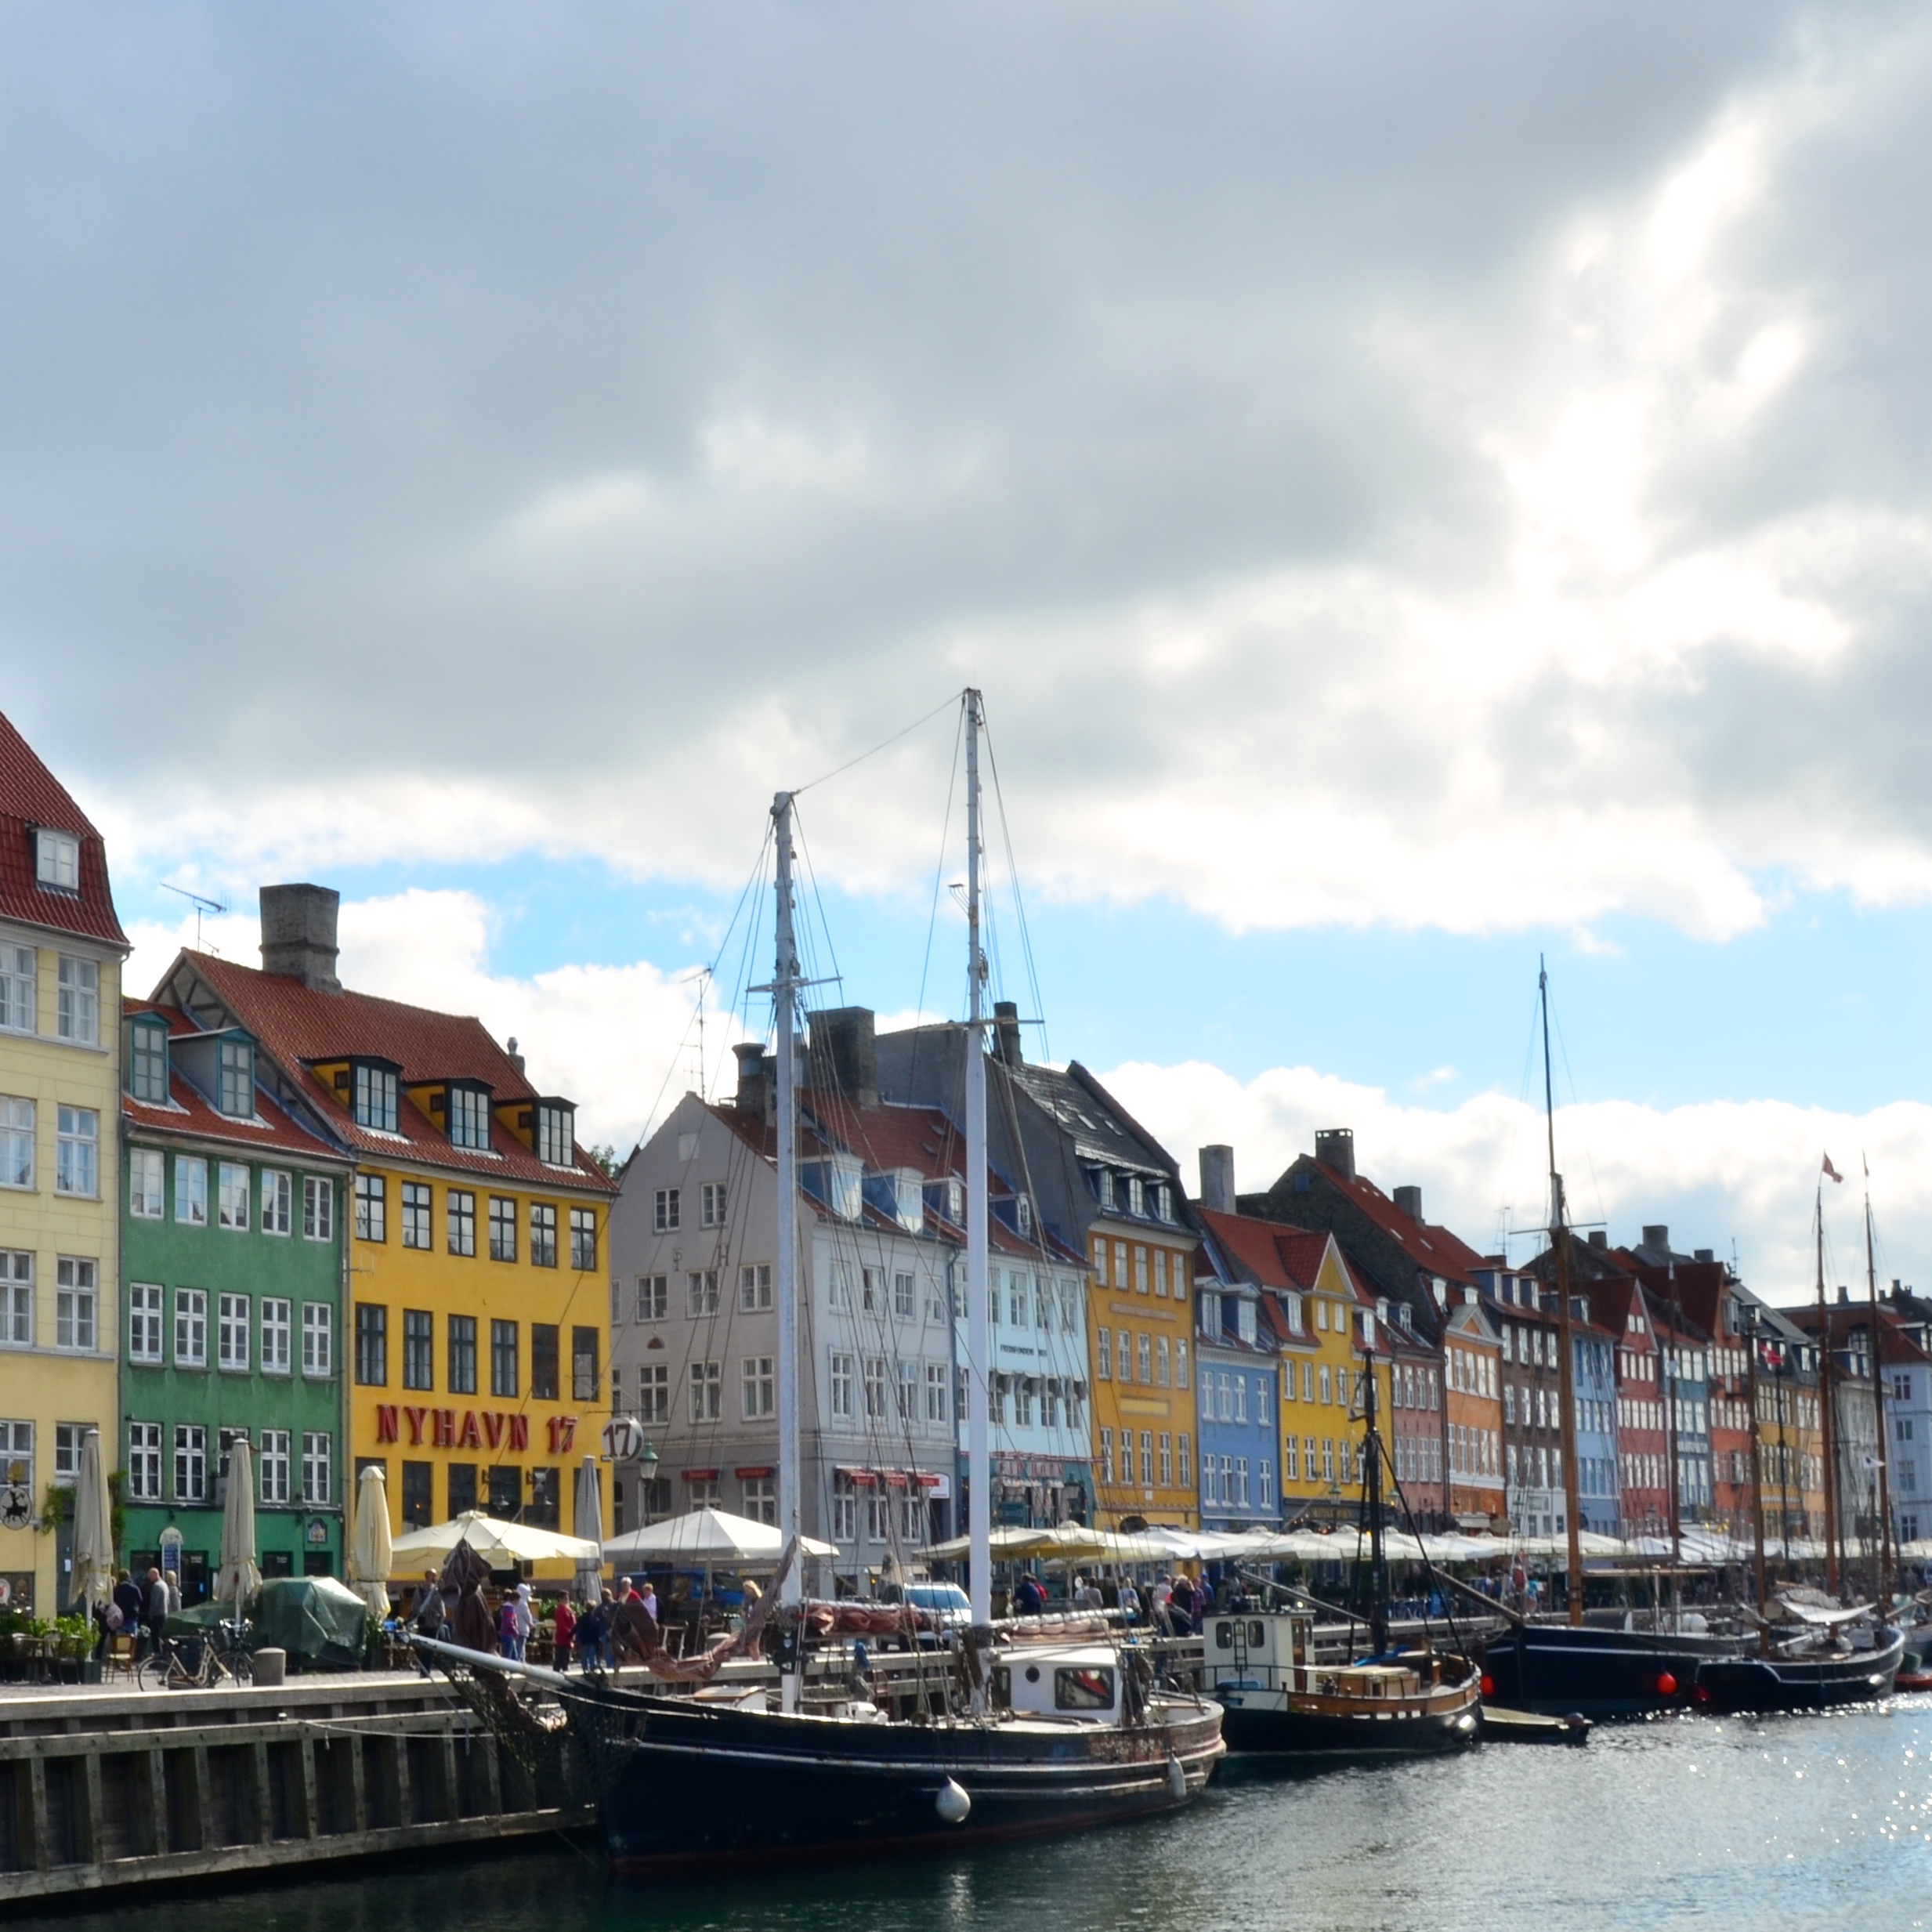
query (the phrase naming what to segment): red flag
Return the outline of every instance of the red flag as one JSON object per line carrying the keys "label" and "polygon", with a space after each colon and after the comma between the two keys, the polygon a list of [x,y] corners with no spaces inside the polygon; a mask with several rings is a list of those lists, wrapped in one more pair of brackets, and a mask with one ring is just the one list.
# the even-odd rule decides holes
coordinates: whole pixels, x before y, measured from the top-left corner
{"label": "red flag", "polygon": [[1823,1176],[1829,1178],[1835,1182],[1842,1182],[1843,1176],[1835,1169],[1827,1152],[1824,1155],[1822,1170]]}

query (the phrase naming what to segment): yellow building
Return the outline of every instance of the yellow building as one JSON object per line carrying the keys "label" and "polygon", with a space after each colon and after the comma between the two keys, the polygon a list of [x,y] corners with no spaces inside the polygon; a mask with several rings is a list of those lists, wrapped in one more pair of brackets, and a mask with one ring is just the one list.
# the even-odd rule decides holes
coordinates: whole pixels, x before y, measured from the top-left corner
{"label": "yellow building", "polygon": [[[208,1023],[234,1022],[252,1033],[277,1100],[356,1160],[346,1294],[351,1481],[371,1461],[383,1467],[395,1530],[444,1520],[470,1508],[573,1533],[576,1476],[609,1420],[607,1212],[615,1186],[575,1142],[572,1103],[534,1087],[515,1049],[498,1045],[478,1021],[342,990],[335,975],[336,894],[306,885],[262,888],[262,971],[199,953],[183,953],[157,997]],[[603,1484],[601,1532],[610,1529],[611,1496]]]}
{"label": "yellow building", "polygon": [[96,1427],[110,1470],[118,1444],[119,1011],[121,966],[128,949],[114,909],[103,841],[78,806],[5,718],[0,716],[0,1581],[9,1603],[46,1616],[67,1612],[72,1518],[70,1495],[85,1432]]}

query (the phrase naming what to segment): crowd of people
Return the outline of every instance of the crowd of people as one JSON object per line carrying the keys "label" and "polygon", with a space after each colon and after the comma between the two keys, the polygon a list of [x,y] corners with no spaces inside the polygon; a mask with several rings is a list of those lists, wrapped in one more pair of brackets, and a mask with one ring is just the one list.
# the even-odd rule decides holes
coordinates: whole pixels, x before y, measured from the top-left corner
{"label": "crowd of people", "polygon": [[[489,1617],[458,1638],[456,1628],[457,1591],[435,1570],[426,1571],[408,1613],[411,1628],[418,1634],[442,1642],[462,1641],[469,1648],[487,1650],[516,1661],[529,1661],[531,1638],[540,1632],[548,1640],[551,1667],[567,1673],[573,1659],[581,1672],[614,1670],[624,1607],[632,1605],[654,1623],[660,1617],[657,1594],[650,1579],[620,1576],[590,1599],[563,1594],[545,1605],[539,1605],[528,1582],[520,1582],[512,1589],[482,1591]],[[418,1659],[426,1676],[429,1666]]]}
{"label": "crowd of people", "polygon": [[[1144,1596],[1130,1578],[1109,1585],[1082,1575],[1072,1578],[1068,1601],[1074,1609],[1117,1611],[1125,1625],[1150,1626],[1161,1635],[1185,1637],[1199,1634],[1201,1619],[1214,1608],[1214,1597],[1203,1581],[1182,1572],[1159,1574]],[[1019,1577],[1012,1592],[1011,1605],[1016,1615],[1037,1615],[1047,1611],[1051,1600],[1044,1583],[1029,1570]]]}

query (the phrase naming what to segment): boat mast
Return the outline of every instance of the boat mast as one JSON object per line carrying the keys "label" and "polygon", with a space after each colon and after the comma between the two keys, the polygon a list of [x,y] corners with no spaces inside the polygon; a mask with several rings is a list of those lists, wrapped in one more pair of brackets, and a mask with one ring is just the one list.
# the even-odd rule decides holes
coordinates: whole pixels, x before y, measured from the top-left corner
{"label": "boat mast", "polygon": [[[798,1369],[797,1271],[798,1210],[796,1068],[794,1047],[799,975],[794,932],[792,794],[781,791],[774,797],[776,944],[772,994],[776,1038],[776,1110],[777,1188],[777,1308],[779,1321],[777,1383],[780,1526],[787,1543],[801,1534],[799,1395]],[[786,1566],[780,1594],[780,1605],[794,1608],[802,1601],[802,1554]],[[801,1679],[794,1670],[781,1673],[781,1706],[788,1712],[797,1709]]]}
{"label": "boat mast", "polygon": [[1876,1572],[1881,1613],[1889,1620],[1891,1612],[1891,1528],[1888,1481],[1889,1438],[1886,1424],[1886,1387],[1883,1372],[1878,1294],[1876,1287],[1874,1232],[1870,1201],[1869,1162],[1865,1163],[1865,1214],[1868,1265],[1868,1288],[1871,1325],[1871,1361],[1873,1380],[1878,1513],[1879,1518]]}
{"label": "boat mast", "polygon": [[1568,1253],[1561,1178],[1557,1170],[1554,1138],[1554,1101],[1546,968],[1539,956],[1539,987],[1546,1081],[1546,1118],[1549,1166],[1550,1221],[1549,1236],[1555,1268],[1559,1329],[1561,1435],[1567,1550],[1568,1622],[1579,1628],[1584,1621],[1583,1580],[1579,1521],[1579,1497],[1576,1449],[1574,1345],[1572,1338]]}
{"label": "boat mast", "polygon": [[1767,1582],[1763,1504],[1763,1469],[1757,1382],[1758,1335],[1757,1310],[1755,1304],[1738,1304],[1739,1313],[1747,1319],[1738,1325],[1743,1329],[1747,1351],[1747,1396],[1750,1426],[1750,1449],[1757,1609],[1759,1618],[1760,1655],[1769,1655],[1769,1628],[1767,1618]]}
{"label": "boat mast", "polygon": [[1833,1362],[1831,1311],[1825,1297],[1822,1255],[1822,1174],[1818,1183],[1815,1210],[1816,1295],[1820,1318],[1820,1350],[1818,1361],[1818,1392],[1824,1494],[1826,1588],[1836,1597],[1840,1587],[1838,1547],[1837,1475],[1831,1377]]}
{"label": "boat mast", "polygon": [[1371,1556],[1369,1624],[1371,1655],[1378,1658],[1387,1653],[1389,1644],[1388,1583],[1384,1546],[1384,1510],[1381,1484],[1381,1446],[1377,1425],[1378,1397],[1373,1345],[1365,1349],[1364,1397],[1366,1427],[1366,1497]]}
{"label": "boat mast", "polygon": [[967,1286],[968,1311],[968,1397],[969,1599],[973,1621],[984,1626],[991,1618],[990,1489],[989,1414],[991,1359],[988,1304],[987,1158],[983,1008],[986,964],[980,945],[981,839],[979,743],[982,720],[980,692],[969,688],[964,694],[966,730],[969,1017],[965,1034],[964,1097],[967,1175]]}
{"label": "boat mast", "polygon": [[1679,1333],[1681,1322],[1673,1261],[1668,1263],[1670,1287],[1671,1333],[1664,1355],[1665,1418],[1666,1427],[1669,1523],[1672,1543],[1673,1605],[1681,1580],[1682,1502],[1678,1396]]}

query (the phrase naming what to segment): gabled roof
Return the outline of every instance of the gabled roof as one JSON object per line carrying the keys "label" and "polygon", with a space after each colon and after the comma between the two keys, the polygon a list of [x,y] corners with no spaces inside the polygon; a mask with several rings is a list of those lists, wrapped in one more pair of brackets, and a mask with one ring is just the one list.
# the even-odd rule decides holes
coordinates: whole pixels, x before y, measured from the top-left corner
{"label": "gabled roof", "polygon": [[375,1159],[408,1159],[534,1185],[616,1192],[616,1186],[578,1145],[570,1168],[552,1167],[499,1123],[492,1123],[492,1152],[460,1148],[404,1094],[398,1105],[399,1132],[393,1134],[360,1126],[331,1087],[312,1071],[316,1064],[361,1058],[388,1060],[400,1068],[400,1084],[469,1078],[490,1087],[496,1102],[535,1102],[542,1097],[476,1018],[440,1012],[356,992],[319,992],[291,976],[267,973],[206,953],[183,951],[161,991],[195,1008],[194,987],[183,985],[184,972],[213,994],[223,1011],[254,1035],[263,1051],[278,1063],[329,1131],[349,1147]]}
{"label": "gabled roof", "polygon": [[[1220,1250],[1242,1275],[1258,1285],[1282,1290],[1310,1292],[1333,1238],[1326,1233],[1294,1228],[1257,1217],[1229,1214],[1196,1205],[1196,1215]],[[1347,1279],[1354,1279],[1337,1244],[1335,1251]]]}
{"label": "gabled roof", "polygon": [[[103,840],[87,817],[8,718],[0,713],[0,917],[110,944],[126,951],[128,945],[113,904]],[[67,892],[38,883],[35,830],[45,829],[71,834],[78,843],[78,890]]]}
{"label": "gabled roof", "polygon": [[1096,1077],[1076,1060],[1063,1070],[1044,1064],[1028,1062],[1006,1068],[1016,1084],[1060,1124],[1073,1141],[1076,1157],[1110,1166],[1136,1169],[1179,1181],[1178,1166],[1163,1145],[1134,1119]]}

